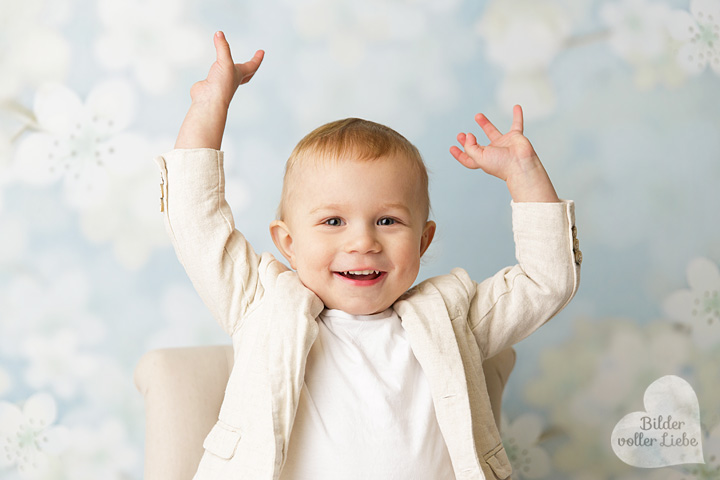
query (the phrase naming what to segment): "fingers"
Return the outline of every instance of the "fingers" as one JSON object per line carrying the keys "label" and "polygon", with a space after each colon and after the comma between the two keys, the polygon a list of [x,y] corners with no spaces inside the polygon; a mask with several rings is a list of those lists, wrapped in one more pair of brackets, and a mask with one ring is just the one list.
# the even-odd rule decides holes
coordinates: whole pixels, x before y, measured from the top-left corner
{"label": "fingers", "polygon": [[250,60],[242,64],[237,65],[244,68],[244,70],[253,72],[257,70],[262,62],[263,61],[265,52],[262,50],[258,50]]}
{"label": "fingers", "polygon": [[260,66],[263,60],[264,56],[264,50],[258,50],[255,54],[251,60],[242,64],[235,64],[236,69],[239,73],[240,77],[240,85],[244,84],[250,81]]}
{"label": "fingers", "polygon": [[477,156],[482,154],[483,147],[477,145],[477,138],[471,133],[458,133],[457,138],[458,142],[462,145],[462,149],[456,146],[452,146],[449,151],[454,158],[463,165],[468,168],[473,169],[479,168],[478,158]]}
{"label": "fingers", "polygon": [[[475,120],[482,129],[490,141],[492,142],[498,139],[503,135],[485,115],[479,112],[475,117]],[[523,112],[520,105],[515,105],[513,108],[513,119],[510,131],[516,131],[522,134],[524,127]]]}
{"label": "fingers", "polygon": [[481,167],[478,161],[469,155],[463,150],[456,146],[452,146],[449,150],[452,156],[460,163],[467,168],[472,169],[476,169]]}
{"label": "fingers", "polygon": [[456,146],[451,146],[450,151],[451,155],[459,162],[463,165],[469,168],[477,168],[472,161],[469,155]]}
{"label": "fingers", "polygon": [[[510,131],[506,135],[499,131],[491,121],[483,113],[478,113],[475,117],[476,121],[490,141],[490,147],[507,147],[509,140],[517,133],[523,134],[524,123],[522,108],[518,105],[513,106],[513,119]],[[454,158],[464,165],[469,168],[480,168],[484,161],[486,146],[477,144],[477,138],[471,133],[459,133],[456,138],[462,148],[454,146],[449,149]]]}
{"label": "fingers", "polygon": [[465,154],[464,153],[461,149],[456,146],[451,146],[449,151],[454,158],[459,161],[461,156]]}
{"label": "fingers", "polygon": [[477,140],[475,136],[471,133],[467,133],[465,136],[465,140],[463,144],[466,149],[474,145],[477,145]]}
{"label": "fingers", "polygon": [[520,105],[515,105],[513,109],[513,120],[511,130],[516,130],[523,134],[523,128],[524,123],[523,118],[523,113],[522,109]]}
{"label": "fingers", "polygon": [[476,122],[481,128],[490,141],[494,141],[502,136],[502,134],[483,113],[478,113],[475,117]]}
{"label": "fingers", "polygon": [[476,145],[477,144],[477,140],[475,136],[471,133],[466,134],[462,132],[458,134],[456,138],[457,138],[458,142],[466,148],[472,145]]}
{"label": "fingers", "polygon": [[214,36],[214,43],[216,51],[217,61],[218,63],[226,65],[233,65],[233,61],[229,45],[222,31],[217,31]]}

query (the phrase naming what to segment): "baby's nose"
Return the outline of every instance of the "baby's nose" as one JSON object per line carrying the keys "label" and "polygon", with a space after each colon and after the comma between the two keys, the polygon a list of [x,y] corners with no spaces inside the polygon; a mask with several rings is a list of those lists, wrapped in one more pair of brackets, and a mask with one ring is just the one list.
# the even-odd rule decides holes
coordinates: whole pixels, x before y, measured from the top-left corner
{"label": "baby's nose", "polygon": [[378,239],[374,228],[366,227],[354,229],[348,232],[348,237],[346,243],[346,251],[350,253],[377,253],[382,249]]}

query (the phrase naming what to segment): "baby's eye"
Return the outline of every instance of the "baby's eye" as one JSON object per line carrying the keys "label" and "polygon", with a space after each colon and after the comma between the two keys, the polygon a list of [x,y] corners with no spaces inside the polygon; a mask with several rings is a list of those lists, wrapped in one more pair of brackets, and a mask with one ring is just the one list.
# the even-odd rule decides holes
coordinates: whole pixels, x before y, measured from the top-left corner
{"label": "baby's eye", "polygon": [[335,217],[325,220],[324,224],[328,225],[329,226],[342,226],[343,222],[340,218]]}
{"label": "baby's eye", "polygon": [[388,226],[392,225],[396,223],[395,219],[384,217],[386,218],[382,218],[376,223],[380,226]]}

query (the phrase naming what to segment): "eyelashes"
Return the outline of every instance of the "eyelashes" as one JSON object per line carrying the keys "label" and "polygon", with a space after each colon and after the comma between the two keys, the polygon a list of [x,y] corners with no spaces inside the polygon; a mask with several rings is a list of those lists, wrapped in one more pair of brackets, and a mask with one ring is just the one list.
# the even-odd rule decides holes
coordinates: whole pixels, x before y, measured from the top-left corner
{"label": "eyelashes", "polygon": [[[338,217],[333,217],[323,220],[322,224],[333,227],[345,226],[345,221]],[[401,222],[394,218],[388,217],[382,217],[375,223],[379,226],[391,226]]]}

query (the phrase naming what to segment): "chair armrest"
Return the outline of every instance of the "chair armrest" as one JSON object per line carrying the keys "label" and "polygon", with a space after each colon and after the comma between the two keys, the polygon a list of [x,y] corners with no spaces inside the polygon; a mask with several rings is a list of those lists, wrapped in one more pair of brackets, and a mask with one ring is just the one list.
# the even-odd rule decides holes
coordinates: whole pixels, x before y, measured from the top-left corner
{"label": "chair armrest", "polygon": [[137,388],[144,397],[146,419],[144,480],[192,479],[203,452],[202,444],[205,437],[217,420],[233,361],[232,346],[217,346],[162,349],[148,352],[140,360],[135,370],[134,380]]}

